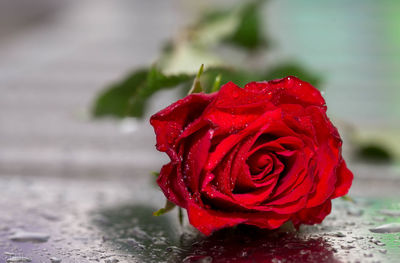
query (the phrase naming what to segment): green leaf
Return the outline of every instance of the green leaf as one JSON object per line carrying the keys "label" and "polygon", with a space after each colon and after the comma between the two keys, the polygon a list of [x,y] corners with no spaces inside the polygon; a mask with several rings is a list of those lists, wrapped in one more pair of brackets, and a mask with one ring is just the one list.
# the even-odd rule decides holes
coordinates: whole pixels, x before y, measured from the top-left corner
{"label": "green leaf", "polygon": [[166,200],[166,204],[165,204],[164,208],[162,208],[154,212],[153,213],[154,216],[159,216],[164,214],[172,210],[176,205],[168,200]]}
{"label": "green leaf", "polygon": [[92,109],[92,113],[94,117],[101,117],[106,116],[123,117],[127,116],[129,111],[130,99],[137,91],[146,81],[148,73],[148,69],[139,69],[131,74],[131,75],[121,82],[113,85],[109,88],[104,91],[97,97],[95,101]]}
{"label": "green leaf", "polygon": [[342,196],[341,199],[342,199],[349,202],[355,203],[354,199],[349,196],[350,195],[344,195],[346,196]]}
{"label": "green leaf", "polygon": [[204,65],[203,63],[200,67],[198,72],[194,80],[191,88],[188,94],[196,93],[200,93],[204,91],[201,85],[200,78],[204,70]]}
{"label": "green leaf", "polygon": [[311,84],[315,87],[320,89],[321,83],[321,78],[317,75],[312,73],[306,69],[295,62],[287,62],[271,68],[263,75],[264,80],[271,80],[276,79],[283,78],[287,76],[294,76],[299,78],[302,80],[307,82]]}
{"label": "green leaf", "polygon": [[180,225],[181,226],[183,226],[183,211],[181,207],[179,207],[178,212],[178,217]]}
{"label": "green leaf", "polygon": [[373,143],[369,143],[371,144],[361,145],[359,148],[356,153],[356,157],[359,159],[366,161],[378,162],[383,163],[389,163],[393,161],[393,157],[391,153],[384,146]]}
{"label": "green leaf", "polygon": [[161,172],[157,172],[153,171],[152,173],[151,171],[151,175],[152,175],[157,178],[159,177],[160,173]]}
{"label": "green leaf", "polygon": [[150,70],[150,71],[147,78],[147,86],[145,94],[151,94],[158,90],[162,88],[171,87],[173,87],[189,80],[193,79],[194,75],[195,74],[187,74],[167,75],[163,74],[157,67],[153,66]]}
{"label": "green leaf", "polygon": [[221,85],[221,78],[222,78],[221,74],[218,74],[215,79],[211,92],[215,92],[219,90]]}
{"label": "green leaf", "polygon": [[[231,81],[237,85],[242,87],[249,82],[256,81],[261,81],[263,77],[255,72],[246,71],[239,69],[224,67],[215,67],[207,70],[204,75],[204,86],[207,87],[206,91],[211,92],[219,90],[220,86],[225,84]],[[216,84],[217,80],[217,76],[220,76],[219,83]]]}
{"label": "green leaf", "polygon": [[222,20],[224,20],[231,15],[232,11],[233,10],[227,10],[211,9],[213,10],[209,10],[202,15],[194,27],[195,29],[199,27],[201,27],[218,22],[219,22]]}
{"label": "green leaf", "polygon": [[193,79],[195,75],[186,74],[166,75],[160,71],[157,67],[153,66],[149,72],[146,80],[145,85],[141,86],[130,100],[130,108],[128,112],[128,116],[139,117],[143,117],[147,102],[150,97],[155,93],[160,90],[169,88],[173,88],[188,81]]}
{"label": "green leaf", "polygon": [[[242,87],[249,82],[254,81],[259,81],[263,80],[262,75],[255,72],[251,72],[232,68],[224,67],[211,67],[206,69],[202,75],[201,79],[202,85],[204,92],[209,93],[213,92],[218,91],[221,86],[231,81],[237,85]],[[184,89],[182,95],[185,96],[190,88],[189,86],[183,86]],[[220,76],[218,81],[217,76]]]}
{"label": "green leaf", "polygon": [[194,44],[199,45],[206,49],[221,43],[227,38],[233,34],[237,28],[240,22],[240,16],[239,16],[241,9],[239,8],[231,8],[223,10],[213,9],[202,14],[201,18],[191,27],[189,27],[187,32],[189,37],[188,41]]}
{"label": "green leaf", "polygon": [[240,19],[239,23],[236,29],[231,36],[227,37],[226,41],[233,44],[244,48],[249,50],[253,50],[257,49],[261,47],[265,47],[267,43],[266,38],[264,35],[264,31],[262,18],[261,11],[262,6],[265,0],[256,0],[250,2],[243,6],[241,10],[239,15]]}
{"label": "green leaf", "polygon": [[125,80],[102,92],[96,100],[93,107],[93,116],[96,117],[110,116],[122,118],[125,117],[142,117],[144,113],[147,101],[153,94],[160,90],[168,88],[172,88],[189,81],[194,78],[194,74],[190,75],[190,74],[166,75],[164,74],[154,66],[149,69],[144,69],[136,71]]}

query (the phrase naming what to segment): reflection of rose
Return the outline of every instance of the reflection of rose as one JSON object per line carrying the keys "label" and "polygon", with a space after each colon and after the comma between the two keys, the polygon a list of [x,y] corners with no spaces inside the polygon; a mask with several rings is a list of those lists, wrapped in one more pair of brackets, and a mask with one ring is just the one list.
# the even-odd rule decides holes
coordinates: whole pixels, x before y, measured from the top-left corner
{"label": "reflection of rose", "polygon": [[322,238],[301,238],[293,233],[288,233],[276,231],[263,231],[247,226],[242,226],[234,229],[227,229],[219,231],[211,236],[203,239],[198,239],[194,242],[187,245],[188,251],[182,255],[184,263],[208,262],[217,263],[233,262],[238,263],[248,263],[295,262],[313,262],[336,263],[340,262],[334,255],[334,248]]}
{"label": "reflection of rose", "polygon": [[331,199],[347,194],[353,177],[341,155],[341,140],[339,134],[326,115],[326,106],[320,92],[307,83],[292,76],[278,80],[248,83],[243,90],[231,82],[221,87],[221,91],[211,94],[192,94],[176,102],[152,116],[150,122],[154,127],[157,138],[157,149],[168,154],[172,161],[163,167],[157,182],[169,201],[187,209],[190,223],[202,232],[207,235],[218,229],[242,223],[270,229],[277,228],[290,219],[295,225],[320,223],[331,211]]}

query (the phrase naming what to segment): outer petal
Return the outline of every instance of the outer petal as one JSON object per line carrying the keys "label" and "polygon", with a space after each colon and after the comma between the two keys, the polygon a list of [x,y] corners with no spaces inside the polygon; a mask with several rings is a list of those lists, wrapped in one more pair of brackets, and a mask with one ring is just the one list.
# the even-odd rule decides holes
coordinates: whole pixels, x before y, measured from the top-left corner
{"label": "outer petal", "polygon": [[216,230],[227,227],[231,227],[246,221],[246,218],[235,217],[227,217],[225,213],[221,213],[214,211],[206,210],[198,206],[193,203],[191,203],[187,209],[188,213],[189,222],[196,228],[205,235],[209,235]]}
{"label": "outer petal", "polygon": [[183,131],[186,126],[198,118],[213,99],[216,94],[208,94],[197,93],[188,96],[176,102],[164,109],[153,115],[150,120],[151,125],[153,126],[156,134],[157,142],[156,148],[160,151],[166,152],[168,148],[172,148],[175,144],[176,140]]}
{"label": "outer petal", "polygon": [[313,105],[321,107],[326,109],[325,101],[318,90],[308,83],[297,78],[293,76],[288,76],[288,77],[280,79],[270,81],[266,82],[254,82],[248,83],[245,87],[246,90],[251,91],[257,93],[268,94],[270,95],[270,99],[275,105],[288,104],[299,104],[303,106],[308,106]]}
{"label": "outer petal", "polygon": [[188,196],[188,193],[185,186],[182,181],[178,180],[179,176],[178,166],[171,163],[168,163],[162,167],[160,172],[160,176],[158,177],[157,182],[159,186],[168,200],[172,202],[181,207],[186,207],[187,200]]}
{"label": "outer petal", "polygon": [[312,117],[312,120],[315,127],[318,146],[316,156],[318,162],[316,170],[316,179],[314,183],[314,191],[310,194],[307,207],[311,207],[318,206],[327,200],[332,195],[335,190],[335,186],[337,178],[336,169],[341,159],[341,148],[342,142],[336,129],[331,123],[325,113],[320,109],[316,107],[309,107],[308,111],[309,111]]}
{"label": "outer petal", "polygon": [[206,119],[216,127],[216,135],[236,133],[245,128],[250,124],[254,122],[258,123],[258,118],[268,111],[276,109],[274,105],[267,100],[265,94],[250,92],[237,86],[231,82],[230,82],[222,86],[215,99],[203,116]]}
{"label": "outer petal", "polygon": [[293,224],[297,227],[301,224],[309,224],[309,225],[321,223],[326,216],[331,213],[331,200],[329,199],[322,204],[316,207],[308,208],[303,209],[293,216],[292,220]]}
{"label": "outer petal", "polygon": [[272,213],[248,213],[220,212],[212,210],[205,209],[200,207],[194,203],[189,203],[188,209],[188,215],[190,223],[201,232],[206,235],[210,235],[214,231],[227,227],[231,227],[242,223],[246,224],[253,225],[263,228],[274,229],[279,227],[291,217],[287,215],[280,215]]}
{"label": "outer petal", "polygon": [[339,165],[336,172],[337,179],[335,187],[336,187],[335,191],[331,197],[332,199],[335,198],[346,195],[350,188],[352,183],[353,177],[353,176],[352,172],[348,169],[344,160],[342,160]]}

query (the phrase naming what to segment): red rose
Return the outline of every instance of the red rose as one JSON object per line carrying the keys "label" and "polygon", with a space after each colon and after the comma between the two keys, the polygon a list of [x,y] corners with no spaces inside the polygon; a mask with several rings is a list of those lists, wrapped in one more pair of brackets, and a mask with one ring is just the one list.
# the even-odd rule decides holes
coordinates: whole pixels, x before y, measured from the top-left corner
{"label": "red rose", "polygon": [[277,228],[290,219],[295,225],[320,223],[331,211],[331,199],[345,195],[349,190],[353,177],[341,155],[342,142],[337,130],[327,117],[325,102],[319,91],[309,84],[294,77],[264,82],[252,82],[241,88],[230,82],[221,87],[219,92],[208,94],[201,93],[189,95],[152,116],[150,121],[154,128],[157,138],[157,149],[168,154],[172,162],[163,166],[157,182],[168,200],[187,210],[190,223],[204,234],[209,235],[215,230],[240,224],[246,224],[271,229]]}

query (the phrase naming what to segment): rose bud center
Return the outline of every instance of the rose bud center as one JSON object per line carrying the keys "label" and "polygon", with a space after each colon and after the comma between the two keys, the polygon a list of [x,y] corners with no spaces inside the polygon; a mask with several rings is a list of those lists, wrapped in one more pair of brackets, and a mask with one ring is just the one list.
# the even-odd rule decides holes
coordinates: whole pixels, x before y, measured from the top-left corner
{"label": "rose bud center", "polygon": [[262,172],[264,172],[269,173],[273,168],[273,161],[271,157],[269,152],[260,150],[253,154],[249,157],[247,163],[248,163],[251,175],[257,175]]}
{"label": "rose bud center", "polygon": [[252,180],[256,182],[260,182],[264,179],[271,174],[278,174],[282,171],[283,166],[281,162],[274,153],[269,150],[265,149],[260,149],[255,152],[249,156],[246,162],[249,168],[249,170]]}

